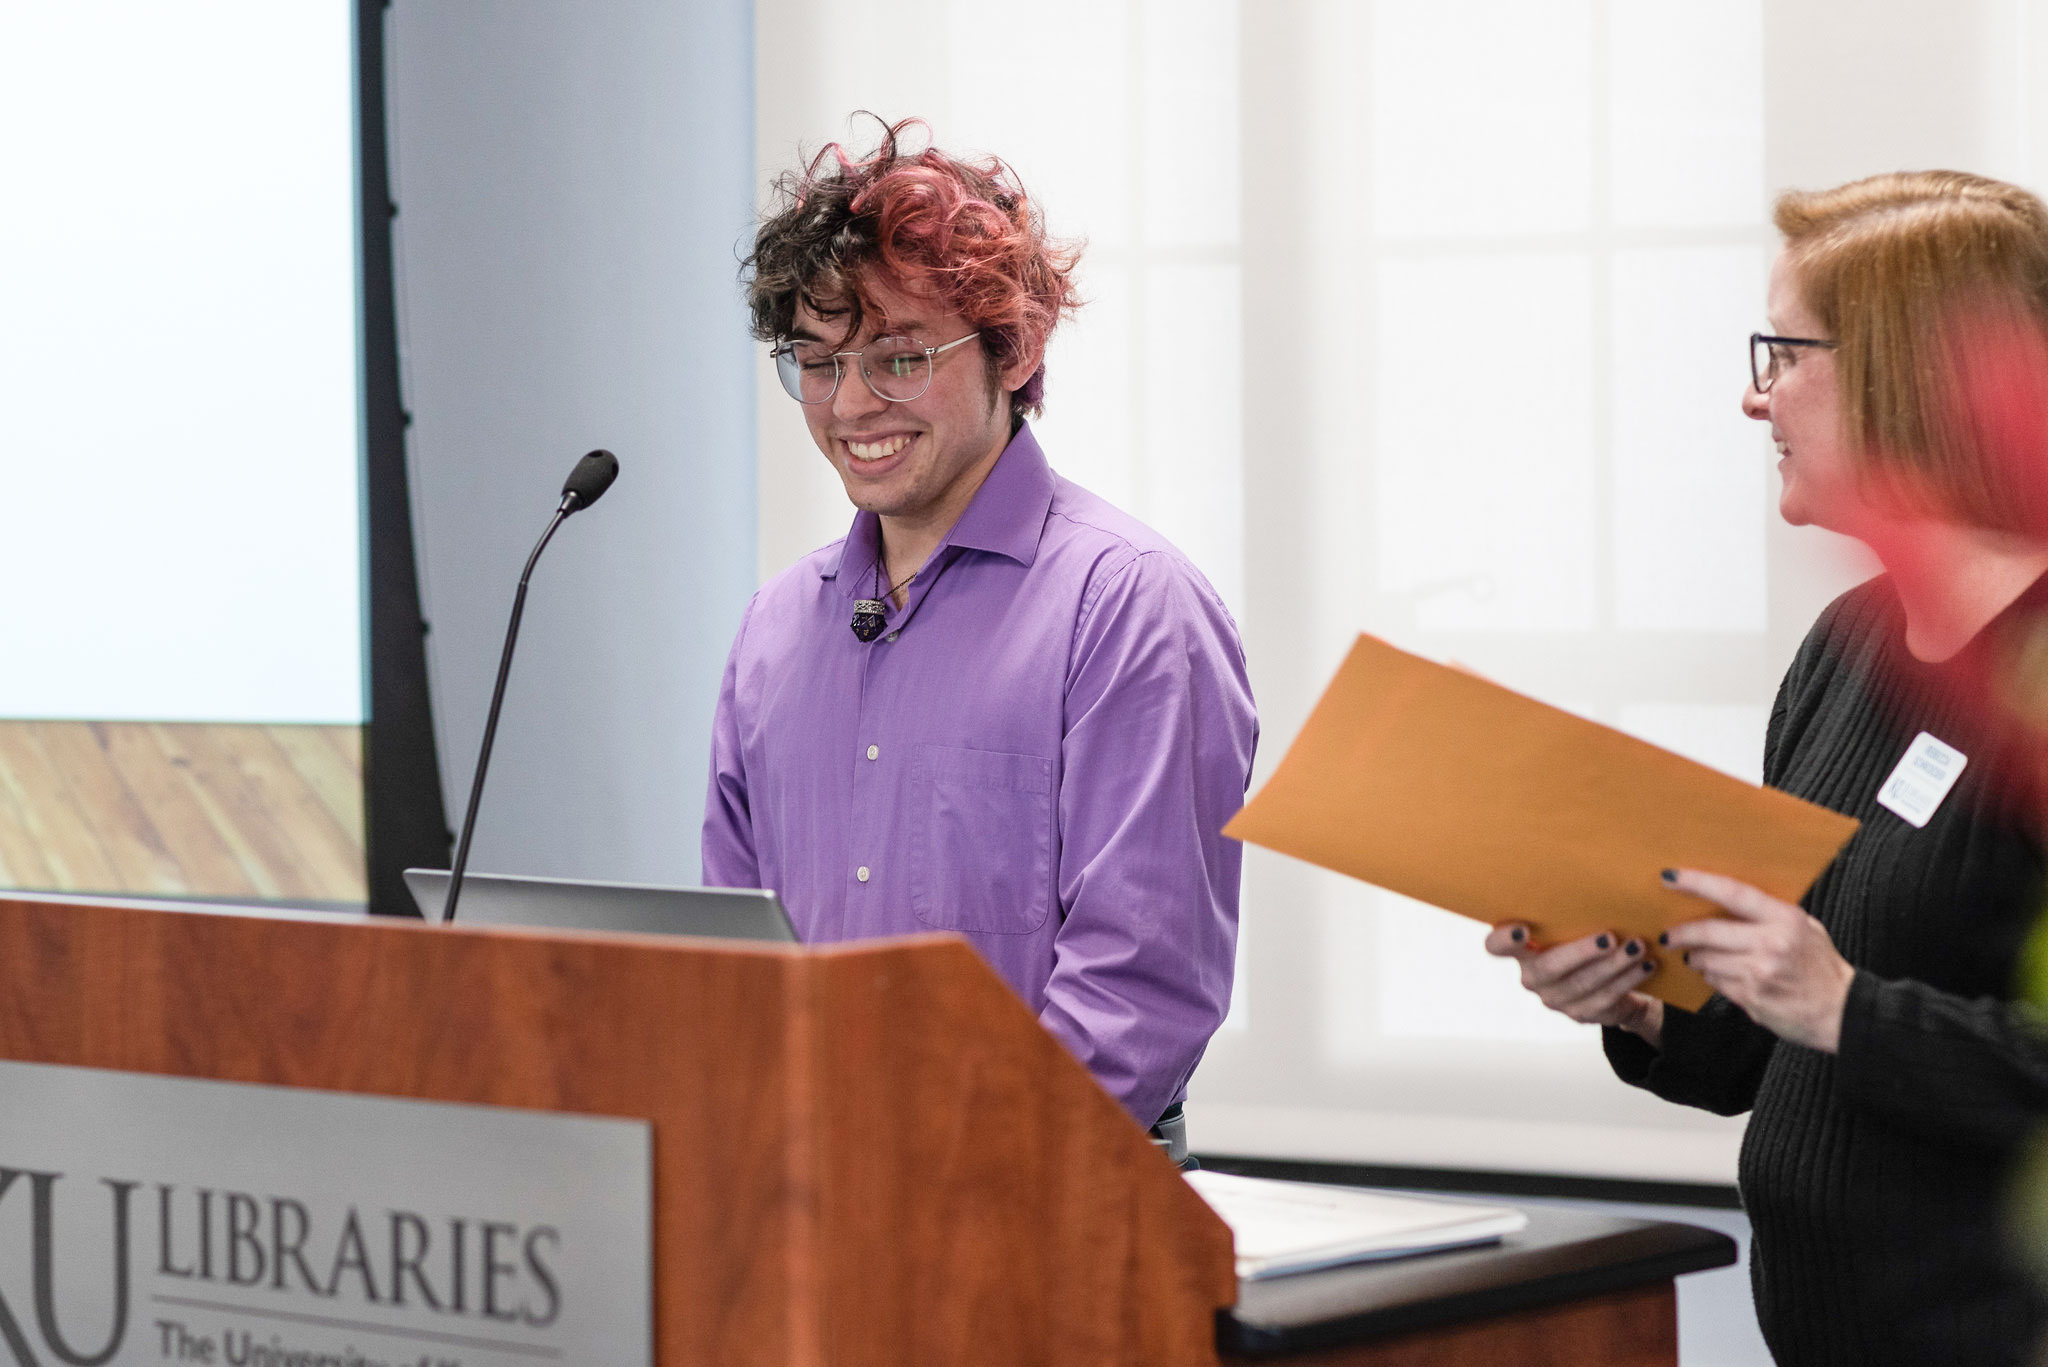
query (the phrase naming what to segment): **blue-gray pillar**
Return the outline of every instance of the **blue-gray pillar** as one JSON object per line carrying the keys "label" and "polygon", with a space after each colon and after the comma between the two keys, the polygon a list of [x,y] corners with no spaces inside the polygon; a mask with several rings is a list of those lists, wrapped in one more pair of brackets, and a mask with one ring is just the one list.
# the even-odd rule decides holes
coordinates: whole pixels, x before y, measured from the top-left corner
{"label": "blue-gray pillar", "polygon": [[744,0],[522,0],[518,5],[398,0],[387,33],[399,334],[428,657],[448,812],[463,811],[514,582],[575,458],[594,446],[617,452],[623,472],[605,501],[563,527],[535,574],[471,861],[472,870],[693,883],[710,725],[724,653],[755,579],[754,362],[736,281],[738,246],[750,233],[754,171],[752,5]]}

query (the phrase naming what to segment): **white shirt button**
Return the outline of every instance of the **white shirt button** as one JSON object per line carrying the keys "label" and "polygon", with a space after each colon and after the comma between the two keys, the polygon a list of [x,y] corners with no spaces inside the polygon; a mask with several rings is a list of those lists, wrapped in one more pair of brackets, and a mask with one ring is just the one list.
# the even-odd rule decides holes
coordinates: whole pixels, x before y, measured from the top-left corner
{"label": "white shirt button", "polygon": [[859,882],[864,883],[868,882],[870,878],[870,869],[866,866],[860,866],[856,872],[856,876]]}
{"label": "white shirt button", "polygon": [[879,746],[871,744],[866,748],[866,758],[871,761],[877,760],[879,755]]}
{"label": "white shirt button", "polygon": [[897,640],[900,633],[897,631],[891,631],[884,638],[886,642],[893,642]]}

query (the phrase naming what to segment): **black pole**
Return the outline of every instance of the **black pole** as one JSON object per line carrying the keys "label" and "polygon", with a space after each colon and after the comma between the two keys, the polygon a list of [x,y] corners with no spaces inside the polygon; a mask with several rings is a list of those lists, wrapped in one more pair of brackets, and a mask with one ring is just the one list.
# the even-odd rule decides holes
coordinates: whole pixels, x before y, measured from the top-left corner
{"label": "black pole", "polygon": [[392,221],[398,210],[390,194],[384,73],[387,0],[357,0],[354,11],[357,61],[356,124],[363,470],[360,495],[363,508],[368,691],[363,760],[368,910],[374,914],[417,915],[401,874],[406,867],[440,867],[451,844],[440,780],[427,676],[405,445],[408,416],[403,407],[396,337]]}

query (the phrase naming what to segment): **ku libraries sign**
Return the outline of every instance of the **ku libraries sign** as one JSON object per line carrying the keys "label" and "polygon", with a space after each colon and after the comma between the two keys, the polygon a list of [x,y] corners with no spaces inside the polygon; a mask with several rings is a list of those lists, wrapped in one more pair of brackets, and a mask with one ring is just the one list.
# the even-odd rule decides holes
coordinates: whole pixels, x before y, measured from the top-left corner
{"label": "ku libraries sign", "polygon": [[647,1123],[0,1062],[0,1367],[124,1367],[178,1363],[212,1367],[533,1367],[537,1363],[646,1365],[651,1362],[650,1134]]}

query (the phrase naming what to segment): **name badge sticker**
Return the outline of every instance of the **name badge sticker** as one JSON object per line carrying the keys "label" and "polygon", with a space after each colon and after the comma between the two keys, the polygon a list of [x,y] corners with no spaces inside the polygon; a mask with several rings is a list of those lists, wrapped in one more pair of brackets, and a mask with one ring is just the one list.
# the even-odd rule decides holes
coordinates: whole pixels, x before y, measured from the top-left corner
{"label": "name badge sticker", "polygon": [[1920,732],[1878,792],[1877,802],[1916,828],[1923,828],[1954,785],[1967,763],[1966,755],[1926,732]]}

